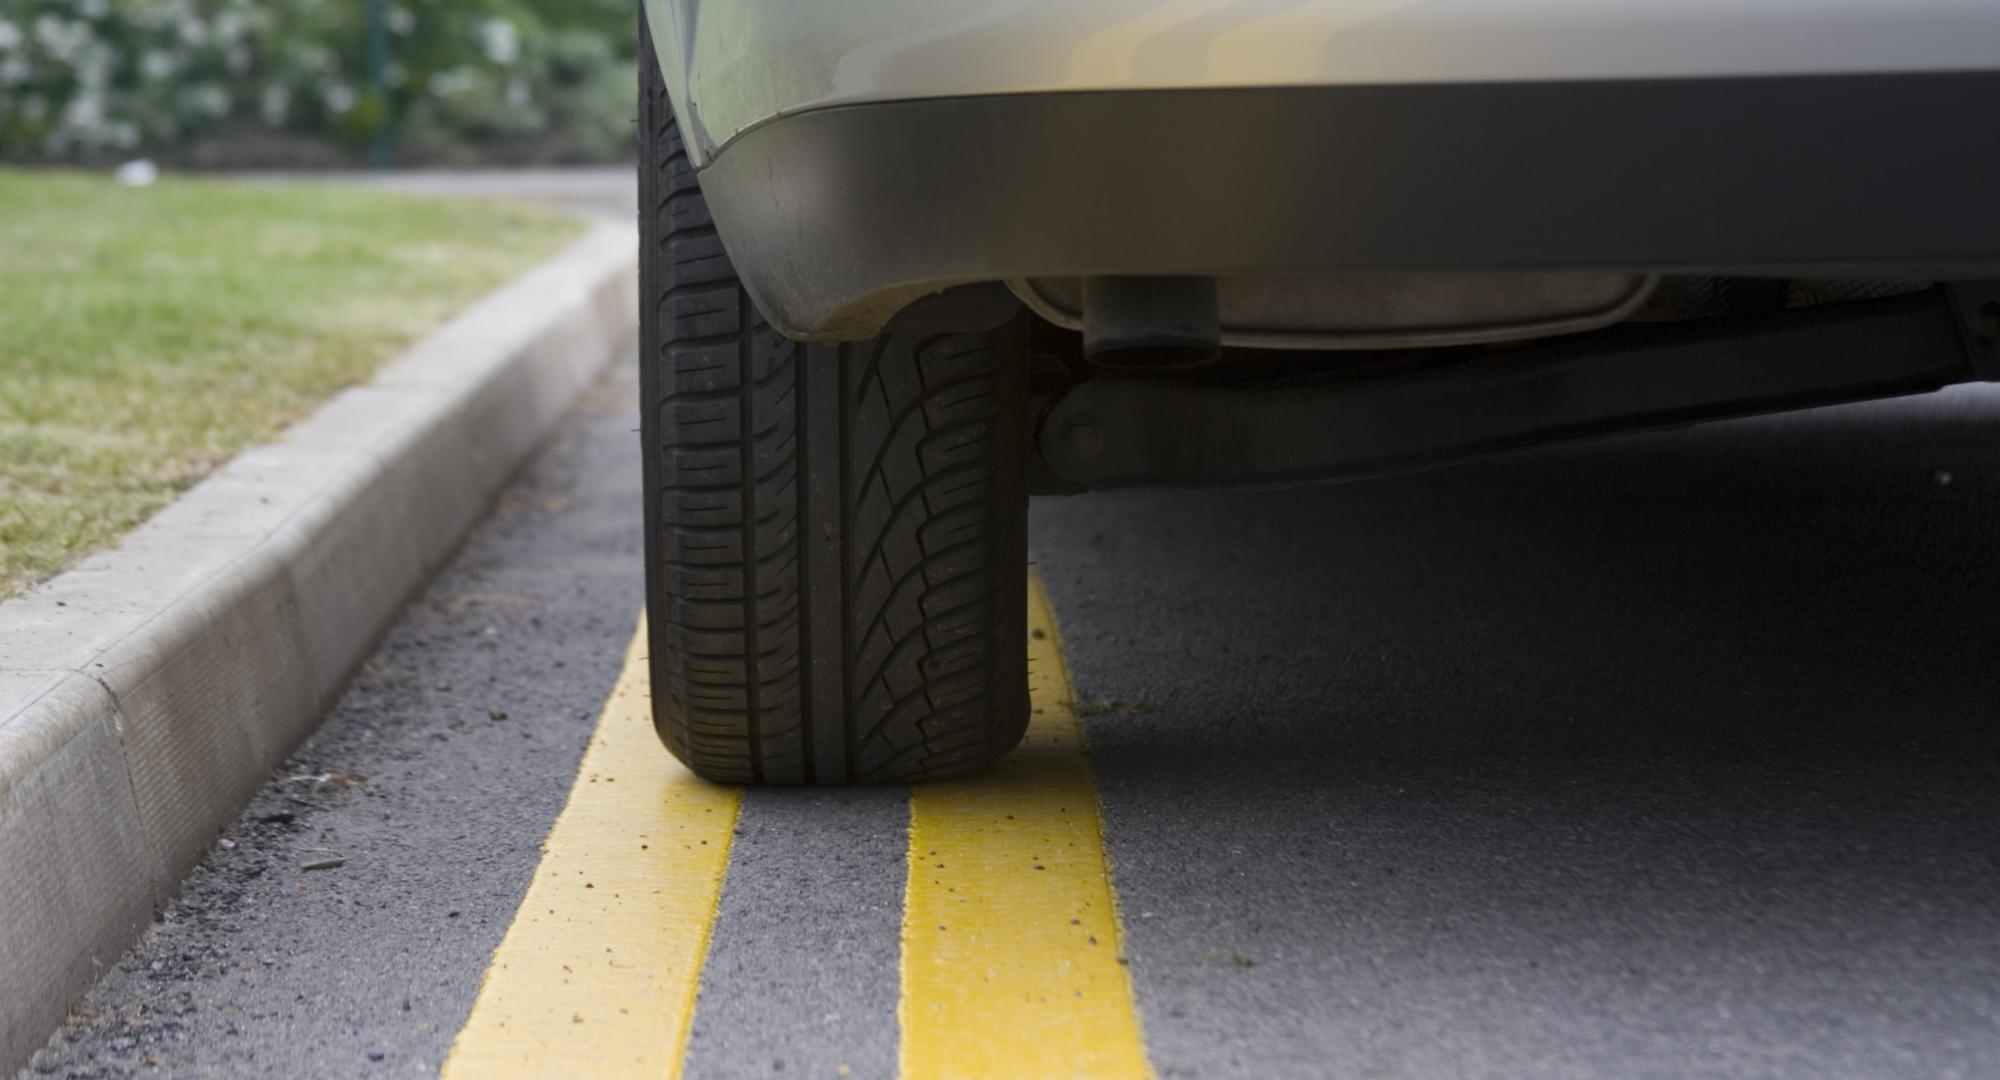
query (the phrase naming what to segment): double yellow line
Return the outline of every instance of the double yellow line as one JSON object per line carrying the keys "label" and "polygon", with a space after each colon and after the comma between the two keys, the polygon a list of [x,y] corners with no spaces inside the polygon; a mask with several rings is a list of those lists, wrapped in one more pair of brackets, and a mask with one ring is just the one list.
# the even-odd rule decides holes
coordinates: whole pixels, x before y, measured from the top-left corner
{"label": "double yellow line", "polygon": [[662,753],[651,723],[643,620],[579,769],[570,797],[548,836],[534,879],[490,963],[472,1012],[442,1070],[445,1077],[511,1077],[678,1076],[740,803],[739,791],[704,783]]}
{"label": "double yellow line", "polygon": [[[902,934],[900,1071],[905,1078],[1149,1077],[1089,767],[1051,607],[1039,579],[1030,579],[1028,642],[1034,715],[1024,745],[990,776],[913,788]],[[680,1075],[741,794],[702,782],[659,751],[647,707],[643,622],[527,894],[487,971],[480,994],[443,1070],[446,1077]]]}

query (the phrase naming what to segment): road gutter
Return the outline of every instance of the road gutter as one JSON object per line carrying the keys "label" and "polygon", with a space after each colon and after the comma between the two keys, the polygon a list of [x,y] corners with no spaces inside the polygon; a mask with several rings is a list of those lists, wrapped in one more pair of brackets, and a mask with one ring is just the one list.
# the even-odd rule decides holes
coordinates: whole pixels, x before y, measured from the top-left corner
{"label": "road gutter", "polygon": [[557,257],[489,297],[267,445],[240,455],[125,538],[122,543],[0,607],[0,1076],[24,1064],[77,999],[145,928],[241,806],[312,729],[410,597],[444,564],[499,490],[606,364],[631,346],[637,319],[636,239],[630,226],[600,225]]}

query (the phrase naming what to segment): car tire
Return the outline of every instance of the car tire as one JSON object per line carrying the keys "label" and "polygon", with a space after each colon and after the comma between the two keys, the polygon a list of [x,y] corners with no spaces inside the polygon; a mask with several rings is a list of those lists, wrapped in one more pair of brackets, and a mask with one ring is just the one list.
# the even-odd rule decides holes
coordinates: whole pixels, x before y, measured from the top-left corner
{"label": "car tire", "polygon": [[867,783],[949,778],[984,770],[1019,742],[1028,719],[1025,648],[1027,316],[970,331],[889,330],[873,341],[835,346],[798,344],[771,330],[736,276],[688,160],[651,49],[641,49],[641,377],[647,595],[653,715],[667,749],[703,778],[732,783]]}

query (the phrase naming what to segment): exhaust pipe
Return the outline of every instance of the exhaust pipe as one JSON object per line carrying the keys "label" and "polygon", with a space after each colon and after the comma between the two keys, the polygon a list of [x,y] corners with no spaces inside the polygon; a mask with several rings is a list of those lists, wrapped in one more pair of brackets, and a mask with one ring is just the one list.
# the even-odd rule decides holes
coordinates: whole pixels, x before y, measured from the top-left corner
{"label": "exhaust pipe", "polygon": [[1220,353],[1218,293],[1215,278],[1201,276],[1097,276],[1084,279],[1082,292],[1084,353],[1091,362],[1114,368],[1159,370],[1191,367],[1214,360]]}

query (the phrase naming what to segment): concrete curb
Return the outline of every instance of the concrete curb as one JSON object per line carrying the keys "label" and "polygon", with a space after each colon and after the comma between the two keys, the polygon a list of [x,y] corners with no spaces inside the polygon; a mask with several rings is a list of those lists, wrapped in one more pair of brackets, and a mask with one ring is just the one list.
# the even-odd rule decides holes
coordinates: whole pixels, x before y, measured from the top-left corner
{"label": "concrete curb", "polygon": [[145,928],[237,810],[316,723],[408,599],[444,563],[496,493],[610,359],[630,345],[637,327],[636,238],[631,228],[604,224],[557,257],[486,299],[268,445],[240,455],[107,552],[0,607],[0,1075],[9,1075],[42,1045],[67,1009]]}

